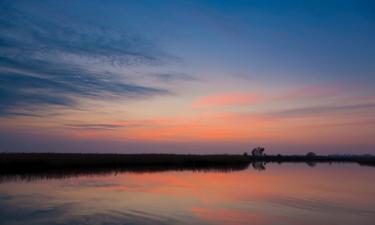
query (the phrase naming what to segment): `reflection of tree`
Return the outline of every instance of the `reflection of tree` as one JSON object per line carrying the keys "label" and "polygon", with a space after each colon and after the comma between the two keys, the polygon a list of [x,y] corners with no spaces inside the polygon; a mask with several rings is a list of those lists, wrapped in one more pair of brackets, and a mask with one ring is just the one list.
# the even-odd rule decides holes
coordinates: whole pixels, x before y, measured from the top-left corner
{"label": "reflection of tree", "polygon": [[315,167],[317,164],[317,162],[315,161],[307,161],[306,164],[311,167]]}
{"label": "reflection of tree", "polygon": [[13,171],[7,170],[9,171],[0,170],[0,183],[11,181],[30,181],[37,180],[60,179],[64,179],[72,177],[87,176],[108,175],[122,173],[153,173],[173,171],[182,171],[205,172],[219,172],[223,173],[244,170],[248,168],[249,164],[248,162],[242,163],[223,165],[204,165],[200,164],[196,165],[191,164],[181,165],[142,165],[138,166],[108,167],[81,167],[59,168],[44,168],[40,170],[37,169],[33,170],[25,170],[21,169]]}
{"label": "reflection of tree", "polygon": [[266,163],[261,161],[254,161],[256,162],[252,162],[252,166],[255,170],[262,171],[266,169],[265,164],[266,166]]}

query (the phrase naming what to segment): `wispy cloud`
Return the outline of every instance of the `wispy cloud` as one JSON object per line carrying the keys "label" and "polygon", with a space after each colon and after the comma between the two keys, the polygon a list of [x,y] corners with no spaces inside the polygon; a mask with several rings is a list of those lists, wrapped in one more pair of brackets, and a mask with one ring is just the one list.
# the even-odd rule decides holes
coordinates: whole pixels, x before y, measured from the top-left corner
{"label": "wispy cloud", "polygon": [[266,104],[280,102],[292,102],[300,100],[306,100],[336,97],[343,95],[345,89],[335,86],[330,86],[317,85],[313,86],[305,86],[294,88],[277,93],[271,94],[263,94],[255,92],[226,92],[203,96],[194,101],[191,105],[195,108],[221,106],[236,105],[236,106],[257,104],[259,103]]}
{"label": "wispy cloud", "polygon": [[226,93],[210,95],[199,98],[199,99],[192,103],[193,108],[207,107],[218,106],[239,105],[244,105],[257,103],[260,101],[260,97],[253,93],[239,92],[235,92],[231,93]]}
{"label": "wispy cloud", "polygon": [[[121,66],[150,65],[163,63],[166,58],[166,54],[156,48],[152,43],[141,37],[122,31],[118,31],[80,23],[74,23],[68,24],[56,18],[49,18],[17,9],[14,5],[7,5],[3,3],[0,8],[0,116],[28,114],[25,110],[30,107],[42,107],[50,105],[57,105],[69,107],[77,107],[79,98],[107,99],[112,98],[132,98],[168,94],[169,91],[161,88],[145,86],[124,80],[122,76],[106,71],[93,69],[98,62],[106,63],[116,67]],[[86,60],[84,64],[76,59]]]}
{"label": "wispy cloud", "polygon": [[328,106],[329,105],[321,106],[314,106],[308,107],[294,108],[283,110],[265,113],[263,115],[267,116],[276,117],[301,117],[314,116],[330,114],[348,112],[352,112],[358,110],[362,111],[365,110],[374,110],[375,108],[375,104],[371,103],[367,104],[350,104],[346,105]]}
{"label": "wispy cloud", "polygon": [[199,79],[190,75],[182,73],[155,73],[157,74],[152,74],[152,76],[164,82],[185,81],[196,81]]}
{"label": "wispy cloud", "polygon": [[125,127],[123,125],[115,124],[88,124],[84,123],[86,124],[64,124],[65,127],[73,129],[86,130],[112,130],[121,128]]}
{"label": "wispy cloud", "polygon": [[323,98],[332,97],[337,95],[343,92],[343,88],[341,88],[337,86],[309,85],[311,86],[306,86],[287,91],[283,93],[278,96],[274,97],[274,100],[292,100],[303,99],[303,100],[315,98]]}

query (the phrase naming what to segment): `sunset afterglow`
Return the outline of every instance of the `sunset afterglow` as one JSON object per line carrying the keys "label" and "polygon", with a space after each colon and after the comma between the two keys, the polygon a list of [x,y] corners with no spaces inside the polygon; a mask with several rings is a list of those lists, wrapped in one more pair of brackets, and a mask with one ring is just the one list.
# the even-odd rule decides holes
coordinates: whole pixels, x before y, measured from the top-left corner
{"label": "sunset afterglow", "polygon": [[[104,8],[100,2],[62,1],[1,1],[0,8],[0,152],[23,151],[110,152],[241,153],[255,146],[267,146],[271,153],[286,152],[297,153],[312,150],[324,153],[375,153],[375,25],[372,1],[308,1],[304,3],[292,1],[274,1],[270,4],[260,1],[108,1]],[[209,216],[212,212],[199,209],[192,211]]]}

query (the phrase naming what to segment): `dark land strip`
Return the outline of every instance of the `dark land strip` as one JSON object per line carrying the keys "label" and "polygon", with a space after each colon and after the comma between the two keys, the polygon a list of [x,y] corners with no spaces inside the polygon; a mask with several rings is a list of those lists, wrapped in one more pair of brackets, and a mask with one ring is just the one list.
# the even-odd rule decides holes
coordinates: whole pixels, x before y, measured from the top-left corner
{"label": "dark land strip", "polygon": [[167,154],[90,154],[68,153],[0,153],[0,182],[12,180],[28,180],[43,179],[66,178],[74,176],[106,174],[125,172],[132,172],[136,173],[149,172],[178,171],[210,171],[227,172],[243,170],[249,168],[250,163],[255,170],[265,170],[265,163],[306,163],[310,166],[314,166],[318,163],[356,163],[362,166],[375,166],[375,156],[369,155],[352,155],[348,156],[328,155],[268,155],[256,156],[223,154],[217,155]]}

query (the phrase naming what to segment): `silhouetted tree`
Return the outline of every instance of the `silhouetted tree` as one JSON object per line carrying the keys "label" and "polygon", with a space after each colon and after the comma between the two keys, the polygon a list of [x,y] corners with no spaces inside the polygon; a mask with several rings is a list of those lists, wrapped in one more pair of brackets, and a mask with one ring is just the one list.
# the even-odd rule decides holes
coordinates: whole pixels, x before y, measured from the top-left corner
{"label": "silhouetted tree", "polygon": [[253,149],[252,152],[252,156],[258,156],[256,157],[260,156],[264,156],[265,154],[264,155],[265,148],[261,147],[257,147]]}
{"label": "silhouetted tree", "polygon": [[308,157],[316,157],[317,155],[313,152],[309,152],[305,155]]}

